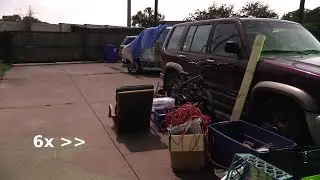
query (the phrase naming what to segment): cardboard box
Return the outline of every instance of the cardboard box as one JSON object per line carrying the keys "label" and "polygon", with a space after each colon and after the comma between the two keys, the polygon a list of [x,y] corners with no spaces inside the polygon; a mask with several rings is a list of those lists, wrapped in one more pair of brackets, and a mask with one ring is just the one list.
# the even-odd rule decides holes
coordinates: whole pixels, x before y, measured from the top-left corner
{"label": "cardboard box", "polygon": [[171,165],[172,169],[177,170],[199,170],[205,167],[205,156],[204,139],[204,135],[202,134],[188,134],[184,135],[170,135],[169,138],[169,148],[171,159]]}

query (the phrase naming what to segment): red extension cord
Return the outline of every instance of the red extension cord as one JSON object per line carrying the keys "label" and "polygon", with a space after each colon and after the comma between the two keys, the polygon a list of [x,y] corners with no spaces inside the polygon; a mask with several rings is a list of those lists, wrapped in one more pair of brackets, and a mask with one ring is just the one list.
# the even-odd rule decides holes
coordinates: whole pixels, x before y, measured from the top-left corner
{"label": "red extension cord", "polygon": [[202,126],[204,132],[206,132],[211,121],[210,117],[206,115],[202,114],[200,109],[196,107],[196,105],[190,103],[186,103],[177,109],[175,109],[170,112],[166,115],[165,122],[167,126],[167,127],[180,125],[185,123],[191,120],[198,119],[196,118],[201,118],[202,120],[203,125]]}

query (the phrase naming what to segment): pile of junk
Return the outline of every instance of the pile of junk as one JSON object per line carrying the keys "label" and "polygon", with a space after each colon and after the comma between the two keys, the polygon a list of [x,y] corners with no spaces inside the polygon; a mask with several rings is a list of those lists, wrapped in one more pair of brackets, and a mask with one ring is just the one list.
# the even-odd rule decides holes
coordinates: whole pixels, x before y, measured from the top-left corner
{"label": "pile of junk", "polygon": [[[202,99],[194,95],[205,96],[202,89],[194,93],[194,85],[188,92],[185,88],[182,94],[177,95],[173,94],[169,97],[159,95],[153,99],[153,114],[152,121],[160,132],[169,134],[169,148],[171,159],[171,165],[173,170],[200,170],[210,166],[214,171],[217,179],[230,179],[234,180],[243,179],[256,179],[260,180],[269,179],[308,179],[313,180],[320,179],[320,149],[316,147],[300,147],[294,142],[286,138],[275,133],[241,120],[229,121],[219,121],[213,113],[208,113],[207,108],[202,107],[206,97]],[[161,89],[161,94],[165,93]],[[189,95],[190,99],[185,99]],[[181,97],[185,98],[181,102]]]}
{"label": "pile of junk", "polygon": [[[168,134],[168,149],[170,153],[171,161],[171,166],[174,171],[182,171],[201,170],[208,167],[215,171],[216,179],[238,180],[243,179],[255,179],[259,180],[272,179],[282,180],[293,179],[313,180],[320,179],[320,149],[316,147],[300,147],[294,142],[280,135],[239,119],[232,119],[228,121],[222,121],[215,115],[214,107],[210,105],[213,100],[208,89],[204,88],[203,83],[203,76],[190,77],[185,74],[181,74],[180,81],[173,86],[171,92],[166,92],[157,85],[143,85],[127,86],[121,87],[116,90],[116,106],[109,104],[109,117],[113,119],[118,134],[137,133],[148,132],[152,123],[159,133]],[[252,73],[255,71],[246,71],[246,73]],[[237,111],[240,117],[242,111]],[[243,78],[244,82],[250,78]],[[236,103],[234,109],[240,104]],[[241,87],[240,91],[244,92]]]}
{"label": "pile of junk", "polygon": [[116,105],[109,105],[109,117],[113,119],[118,136],[123,134],[138,133],[145,133],[149,132],[152,126],[158,133],[167,134],[169,142],[168,147],[170,154],[171,162],[171,166],[174,172],[181,171],[197,171],[209,168],[212,168],[217,179],[230,179],[234,180],[243,179],[256,179],[260,180],[269,179],[277,179],[281,180],[292,179],[314,180],[319,179],[320,167],[320,149],[309,147],[300,147],[294,142],[277,134],[241,120],[233,121],[219,121],[209,114],[203,113],[201,105],[201,102],[187,101],[181,101],[177,100],[173,97],[167,97],[162,89],[158,90],[154,85],[137,85],[133,86],[125,86],[121,87],[116,90]]}

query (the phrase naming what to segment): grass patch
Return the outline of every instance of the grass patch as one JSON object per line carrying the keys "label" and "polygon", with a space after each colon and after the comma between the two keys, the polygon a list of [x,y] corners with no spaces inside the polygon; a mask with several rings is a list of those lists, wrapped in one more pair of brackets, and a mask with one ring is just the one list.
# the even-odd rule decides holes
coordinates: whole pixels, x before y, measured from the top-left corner
{"label": "grass patch", "polygon": [[0,79],[2,79],[6,72],[10,67],[8,65],[1,63],[0,64]]}

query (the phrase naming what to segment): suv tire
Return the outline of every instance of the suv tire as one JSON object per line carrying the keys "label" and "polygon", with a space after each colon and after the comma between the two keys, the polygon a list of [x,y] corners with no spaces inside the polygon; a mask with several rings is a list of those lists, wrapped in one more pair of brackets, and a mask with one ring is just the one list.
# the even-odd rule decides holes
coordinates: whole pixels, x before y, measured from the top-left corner
{"label": "suv tire", "polygon": [[140,73],[142,69],[141,68],[140,62],[141,61],[137,60],[132,62],[131,61],[127,61],[127,69],[130,74],[136,74]]}
{"label": "suv tire", "polygon": [[202,90],[202,94],[204,97],[204,102],[200,102],[199,106],[202,113],[206,114],[206,115],[210,116],[211,120],[211,122],[215,122],[214,123],[218,122],[215,114],[215,110],[213,102],[213,98],[209,90],[203,88]]}
{"label": "suv tire", "polygon": [[179,74],[178,72],[174,71],[175,72],[170,72],[166,77],[165,79],[166,83],[165,82],[166,86],[167,95],[170,96],[172,95],[172,89],[174,85],[180,81]]}
{"label": "suv tire", "polygon": [[305,116],[302,108],[298,104],[293,101],[282,98],[274,98],[258,106],[254,111],[250,119],[252,123],[253,123],[261,127],[279,134],[288,138],[300,145],[310,145],[312,142],[309,130],[307,125],[305,121]]}

